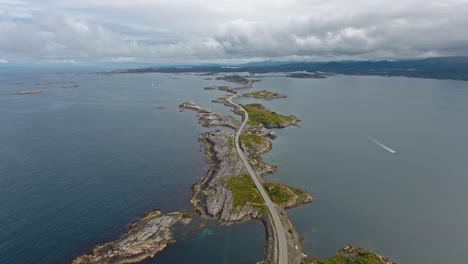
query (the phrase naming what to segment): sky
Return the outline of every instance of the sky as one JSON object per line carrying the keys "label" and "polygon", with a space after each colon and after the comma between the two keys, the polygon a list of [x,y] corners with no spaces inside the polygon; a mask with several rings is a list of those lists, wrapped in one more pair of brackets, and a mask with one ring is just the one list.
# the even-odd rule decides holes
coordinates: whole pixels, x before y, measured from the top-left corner
{"label": "sky", "polygon": [[90,61],[129,62],[202,62],[270,60],[311,60],[316,61],[397,59],[468,55],[468,0],[356,0],[350,1],[284,0],[113,0],[0,0],[0,63],[33,61],[68,62]]}

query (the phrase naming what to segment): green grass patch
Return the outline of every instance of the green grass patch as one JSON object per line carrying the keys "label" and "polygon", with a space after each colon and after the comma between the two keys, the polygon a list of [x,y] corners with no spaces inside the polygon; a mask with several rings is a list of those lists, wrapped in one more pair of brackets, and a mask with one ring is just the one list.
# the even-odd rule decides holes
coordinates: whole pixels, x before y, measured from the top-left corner
{"label": "green grass patch", "polygon": [[279,184],[269,183],[264,183],[264,186],[271,198],[274,203],[280,204],[288,202],[290,199],[294,198],[294,195],[290,192],[288,187]]}
{"label": "green grass patch", "polygon": [[297,188],[289,187],[294,193],[296,196],[297,194],[296,202],[298,203],[302,203],[306,201],[309,197],[309,194],[306,192],[302,190]]}
{"label": "green grass patch", "polygon": [[229,139],[227,142],[227,146],[233,148],[234,146],[234,139]]}
{"label": "green grass patch", "polygon": [[257,125],[261,124],[267,127],[281,127],[282,125],[290,123],[297,120],[294,116],[287,116],[278,114],[266,108],[260,104],[247,104],[242,107],[248,112],[249,116],[249,125]]}
{"label": "green grass patch", "polygon": [[252,92],[245,95],[248,96],[253,97],[259,99],[271,99],[282,98],[287,97],[284,95],[279,93],[267,91],[268,90],[262,90],[260,91]]}
{"label": "green grass patch", "polygon": [[247,204],[247,203],[256,204],[251,206],[263,206],[258,204],[264,204],[264,201],[259,192],[253,181],[249,175],[246,174],[242,176],[233,176],[227,179],[226,183],[228,188],[231,190],[233,197],[233,203],[235,207],[241,207]]}
{"label": "green grass patch", "polygon": [[358,257],[355,257],[335,256],[325,260],[320,261],[319,263],[322,264],[380,264],[382,263],[380,259],[376,254],[368,252],[360,254]]}
{"label": "green grass patch", "polygon": [[256,145],[258,145],[267,144],[266,140],[263,136],[259,135],[249,134],[242,134],[240,137],[240,139],[244,147],[250,152],[258,152]]}

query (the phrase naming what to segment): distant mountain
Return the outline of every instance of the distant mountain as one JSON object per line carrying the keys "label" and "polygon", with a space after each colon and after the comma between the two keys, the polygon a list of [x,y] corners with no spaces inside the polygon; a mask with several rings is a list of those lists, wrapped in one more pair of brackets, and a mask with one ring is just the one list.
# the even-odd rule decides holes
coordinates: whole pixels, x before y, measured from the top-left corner
{"label": "distant mountain", "polygon": [[243,67],[255,67],[274,66],[278,66],[293,63],[293,61],[277,61],[267,60],[269,61],[252,62],[241,64],[240,64],[236,66]]}
{"label": "distant mountain", "polygon": [[295,72],[299,71],[312,72],[325,72],[335,74],[360,75],[401,76],[422,78],[468,80],[468,57],[436,57],[423,59],[390,61],[386,60],[378,61],[343,61],[321,62],[261,61],[235,65],[219,65],[215,64],[209,65],[191,65],[187,68],[181,67],[156,67],[124,70],[116,72],[138,73],[145,72],[166,72],[170,73],[187,72],[202,72],[206,73],[237,72],[264,73],[279,72]]}

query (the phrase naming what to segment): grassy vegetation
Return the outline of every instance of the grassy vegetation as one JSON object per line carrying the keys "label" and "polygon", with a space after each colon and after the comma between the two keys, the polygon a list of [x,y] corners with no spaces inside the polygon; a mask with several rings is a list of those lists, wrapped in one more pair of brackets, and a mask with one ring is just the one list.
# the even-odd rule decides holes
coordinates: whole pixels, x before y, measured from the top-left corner
{"label": "grassy vegetation", "polygon": [[230,82],[242,84],[246,84],[250,81],[249,80],[241,76],[237,75],[228,75],[226,76],[218,77],[215,79],[220,80],[224,80]]}
{"label": "grassy vegetation", "polygon": [[247,111],[249,115],[249,119],[248,123],[253,126],[261,124],[267,127],[281,127],[297,120],[294,116],[289,116],[281,115],[271,111],[260,104],[248,104],[243,106],[246,111]]}
{"label": "grassy vegetation", "polygon": [[256,145],[260,145],[267,144],[267,139],[264,137],[260,135],[248,134],[242,134],[240,137],[242,144],[249,152],[258,152]]}
{"label": "grassy vegetation", "polygon": [[325,260],[320,261],[319,263],[322,264],[382,264],[381,260],[380,259],[376,254],[368,252],[360,254],[358,257],[355,257],[335,256]]}
{"label": "grassy vegetation", "polygon": [[259,99],[268,99],[266,100],[281,98],[285,98],[286,96],[282,94],[265,90],[263,90],[259,91],[253,92],[246,94],[246,96],[251,97],[253,97]]}
{"label": "grassy vegetation", "polygon": [[294,193],[297,196],[296,201],[298,203],[302,203],[306,201],[309,197],[308,193],[300,189],[291,187],[290,188]]}
{"label": "grassy vegetation", "polygon": [[247,174],[241,176],[235,176],[228,178],[226,183],[228,188],[231,190],[233,197],[233,203],[235,207],[241,207],[248,203],[255,204],[252,206],[257,206],[264,203],[264,201],[259,192],[257,188],[249,175]]}
{"label": "grassy vegetation", "polygon": [[160,210],[157,210],[150,212],[141,219],[142,220],[149,220],[159,216],[160,214],[161,216],[161,212]]}
{"label": "grassy vegetation", "polygon": [[309,195],[305,191],[295,188],[287,186],[281,184],[271,183],[264,183],[264,186],[271,198],[273,202],[281,205],[285,203],[300,203],[305,202]]}
{"label": "grassy vegetation", "polygon": [[227,142],[227,146],[230,147],[232,147],[233,149],[234,145],[234,139],[229,139]]}
{"label": "grassy vegetation", "polygon": [[270,183],[264,183],[265,188],[270,196],[273,202],[280,204],[285,203],[294,198],[294,194],[292,194],[286,186],[278,184]]}
{"label": "grassy vegetation", "polygon": [[259,171],[260,171],[266,168],[267,166],[263,161],[263,159],[261,157],[257,156],[258,157],[254,157],[250,159],[251,163],[255,168],[256,169]]}

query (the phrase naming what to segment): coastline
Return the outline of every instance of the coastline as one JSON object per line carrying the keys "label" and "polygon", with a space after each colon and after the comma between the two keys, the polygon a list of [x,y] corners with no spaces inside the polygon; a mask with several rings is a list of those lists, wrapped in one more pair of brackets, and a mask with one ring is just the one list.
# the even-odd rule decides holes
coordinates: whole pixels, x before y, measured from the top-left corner
{"label": "coastline", "polygon": [[[190,201],[195,211],[200,217],[217,221],[223,225],[230,225],[245,222],[251,220],[258,220],[262,222],[265,230],[265,240],[264,263],[276,262],[278,255],[278,243],[273,222],[270,215],[265,212],[265,204],[259,200],[244,200],[239,204],[237,191],[232,187],[231,181],[243,180],[242,176],[247,174],[246,170],[235,150],[237,146],[233,140],[235,133],[239,128],[239,122],[231,116],[221,116],[211,110],[199,106],[192,102],[187,102],[179,105],[180,111],[191,110],[195,112],[200,124],[205,127],[219,129],[202,133],[199,137],[206,160],[211,165],[206,174],[200,181],[192,185],[192,197]],[[278,202],[275,206],[280,213],[280,220],[285,230],[288,252],[288,263],[298,263],[302,261],[309,261],[308,257],[303,251],[300,237],[286,211],[287,209],[294,208],[311,202],[315,199],[309,194],[301,190],[283,184],[271,183],[283,191],[282,195],[288,194],[285,204]],[[261,122],[249,123],[242,135],[257,136],[267,141],[266,147],[257,148],[252,152],[247,151],[243,140],[241,143],[250,163],[261,176],[267,175],[275,172],[276,166],[264,163],[261,156],[271,150],[273,146],[270,138],[277,137],[270,132],[263,132],[264,129],[275,128],[283,128],[295,125],[301,121],[294,116],[288,116],[292,118],[283,120],[279,123],[270,124]],[[146,252],[142,258],[135,258],[131,255],[132,247],[124,247],[122,256],[130,256],[117,261],[106,262],[101,259],[116,251],[113,247],[106,251],[100,249],[108,249],[108,245],[114,245],[128,236],[128,232],[120,239],[95,247],[93,251],[78,258],[73,263],[136,263],[144,259],[153,257],[168,244],[175,243],[173,236],[162,236],[166,240],[157,239],[165,245],[160,247],[150,253]],[[236,109],[236,105],[230,102],[230,96],[225,96],[214,101],[233,108],[232,113],[241,114]],[[99,261],[93,262],[80,262],[79,259],[88,261],[91,256]],[[259,169],[258,162],[269,169],[264,170]],[[237,95],[237,91],[231,88],[226,91]],[[250,194],[256,195],[258,189],[253,188]],[[160,236],[157,232],[149,230],[148,232],[153,232],[151,236]],[[170,229],[177,221],[165,227]],[[176,215],[182,213],[174,212],[167,215]],[[297,199],[304,194],[305,198],[301,200]],[[299,190],[301,195],[293,195]],[[282,115],[272,112],[277,117]],[[259,179],[264,185],[264,178]],[[137,222],[145,220],[144,217]],[[265,108],[259,107],[262,111]]]}

